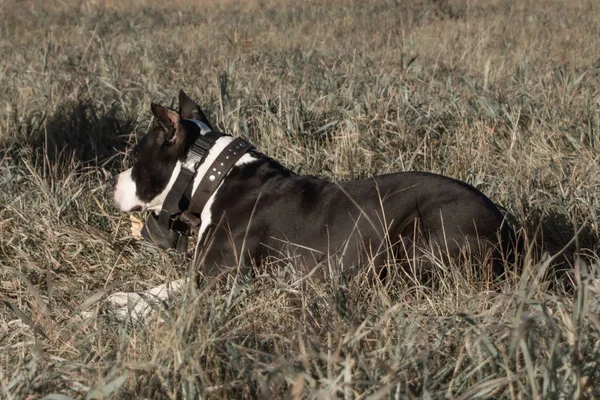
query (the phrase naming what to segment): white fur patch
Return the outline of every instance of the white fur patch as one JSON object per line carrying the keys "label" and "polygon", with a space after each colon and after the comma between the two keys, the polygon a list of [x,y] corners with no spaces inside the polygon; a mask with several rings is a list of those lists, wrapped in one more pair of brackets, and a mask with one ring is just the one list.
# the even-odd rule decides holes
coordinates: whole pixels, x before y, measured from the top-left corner
{"label": "white fur patch", "polygon": [[132,174],[132,168],[129,168],[118,175],[116,185],[114,189],[114,199],[115,203],[120,210],[126,212],[131,210],[137,206],[141,206],[142,202],[136,197],[136,185],[131,176]]}

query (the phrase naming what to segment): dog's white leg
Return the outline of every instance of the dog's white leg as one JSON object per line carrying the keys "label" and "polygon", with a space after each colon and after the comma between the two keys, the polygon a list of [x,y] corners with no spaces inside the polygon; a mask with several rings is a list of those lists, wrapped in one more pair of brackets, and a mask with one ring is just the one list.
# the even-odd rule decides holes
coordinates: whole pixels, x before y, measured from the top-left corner
{"label": "dog's white leg", "polygon": [[107,298],[108,307],[112,315],[121,321],[130,318],[135,322],[138,322],[148,317],[157,309],[165,309],[165,302],[174,295],[180,292],[184,288],[189,279],[181,279],[175,281],[163,284],[146,291],[136,292],[118,292],[111,295]]}

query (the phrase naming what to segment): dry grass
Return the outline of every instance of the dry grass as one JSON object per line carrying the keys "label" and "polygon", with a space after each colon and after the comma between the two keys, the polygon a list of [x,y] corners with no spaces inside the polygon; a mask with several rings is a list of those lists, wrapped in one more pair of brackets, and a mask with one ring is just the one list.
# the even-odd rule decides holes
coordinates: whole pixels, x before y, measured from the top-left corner
{"label": "dry grass", "polygon": [[[600,179],[600,15],[593,1],[333,1],[256,1],[196,2],[181,0],[162,5],[147,1],[0,1],[0,231],[0,397],[9,399],[40,398],[53,392],[76,398],[337,397],[352,398],[588,398],[600,396],[600,308],[598,304]],[[423,170],[441,173],[470,182],[514,214],[540,246],[554,254],[580,233],[560,258],[526,262],[523,274],[492,292],[466,272],[469,265],[440,265],[441,286],[435,290],[401,284],[379,287],[360,277],[349,280],[333,271],[325,282],[301,278],[293,262],[258,273],[253,281],[239,275],[225,283],[205,281],[171,304],[164,323],[129,326],[99,315],[87,321],[78,317],[80,308],[99,309],[105,294],[120,290],[142,290],[195,272],[187,271],[190,261],[130,238],[128,217],[118,214],[105,188],[106,180],[127,162],[127,148],[148,129],[150,100],[169,105],[180,87],[196,98],[225,131],[251,139],[257,147],[298,172],[345,179],[392,171]],[[559,265],[571,264],[577,288],[567,293],[542,276]]]}

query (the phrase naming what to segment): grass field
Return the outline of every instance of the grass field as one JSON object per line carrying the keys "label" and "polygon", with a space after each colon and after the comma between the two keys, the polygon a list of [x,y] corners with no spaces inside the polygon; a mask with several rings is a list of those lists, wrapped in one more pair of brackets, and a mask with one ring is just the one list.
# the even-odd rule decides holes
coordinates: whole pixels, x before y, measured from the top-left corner
{"label": "grass field", "polygon": [[[70,398],[372,398],[535,398],[600,398],[600,290],[598,286],[600,235],[600,4],[581,0],[503,1],[418,0],[414,1],[204,1],[0,0],[0,357],[0,399]],[[474,278],[467,265],[439,265],[440,284],[434,290],[409,284],[376,285],[360,276],[350,279],[332,273],[329,280],[300,279],[295,264],[285,261],[252,279],[237,275],[226,283],[209,280],[172,301],[160,324],[158,317],[143,324],[123,324],[101,313],[106,295],[118,291],[142,290],[192,274],[189,258],[162,251],[131,237],[131,220],[116,210],[107,187],[108,178],[127,166],[127,151],[146,131],[151,121],[150,101],[173,106],[179,88],[185,89],[226,132],[248,138],[262,151],[299,173],[319,175],[338,180],[396,171],[419,170],[441,173],[468,182],[513,213],[527,233],[530,253],[521,274],[505,281],[495,290]],[[571,267],[572,290],[561,288],[566,278],[552,273],[557,267]],[[80,310],[92,311],[92,318],[80,318]]]}

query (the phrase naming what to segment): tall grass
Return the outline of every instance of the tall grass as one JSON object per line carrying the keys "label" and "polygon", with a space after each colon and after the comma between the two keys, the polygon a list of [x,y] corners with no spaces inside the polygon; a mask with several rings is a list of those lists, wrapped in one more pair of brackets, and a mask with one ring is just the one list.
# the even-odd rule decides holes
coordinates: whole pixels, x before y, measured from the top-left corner
{"label": "tall grass", "polygon": [[[273,398],[591,398],[600,396],[600,327],[597,278],[599,272],[600,110],[600,15],[593,1],[331,1],[270,1],[175,2],[65,0],[58,2],[0,0],[0,300],[0,398],[39,398],[55,392],[74,398]],[[420,170],[442,173],[468,182],[511,211],[526,230],[534,257],[526,259],[523,272],[494,291],[470,274],[468,263],[439,265],[439,284],[435,289],[395,282],[384,287],[362,276],[346,277],[332,269],[326,280],[304,277],[292,259],[256,272],[254,279],[234,274],[226,280],[201,279],[147,324],[122,324],[101,313],[106,293],[140,290],[201,272],[190,269],[190,258],[160,251],[131,237],[129,219],[117,212],[106,189],[107,179],[127,165],[127,150],[149,128],[149,101],[172,105],[178,89],[183,87],[224,131],[250,139],[259,149],[299,173],[320,175],[337,181],[395,171]],[[80,318],[81,309],[94,311],[92,318]],[[565,278],[573,280],[570,291],[561,289]],[[568,278],[553,272],[568,267]]]}

